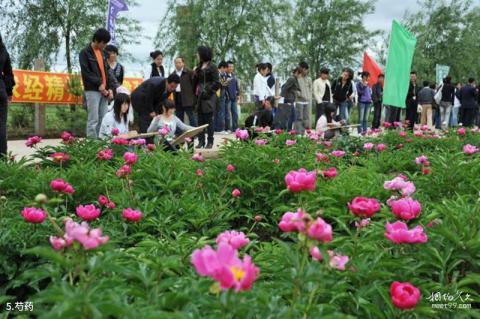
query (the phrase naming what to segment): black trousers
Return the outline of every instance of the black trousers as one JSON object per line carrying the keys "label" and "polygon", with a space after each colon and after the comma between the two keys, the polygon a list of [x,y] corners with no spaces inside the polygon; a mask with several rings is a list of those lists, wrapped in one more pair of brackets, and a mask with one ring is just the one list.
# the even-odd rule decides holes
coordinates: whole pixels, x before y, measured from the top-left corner
{"label": "black trousers", "polygon": [[391,123],[395,122],[399,122],[400,119],[401,109],[397,107],[391,106],[389,106],[390,112],[389,110],[388,122]]}
{"label": "black trousers", "polygon": [[477,108],[462,108],[462,111],[461,122],[463,125],[464,126],[471,126],[475,124],[475,121],[477,113]]}
{"label": "black trousers", "polygon": [[[198,122],[199,126],[201,126],[205,124],[208,124],[207,133],[208,137],[207,138],[207,143],[209,144],[213,144],[214,140],[214,119],[213,112],[211,113],[200,113],[199,111],[198,116]],[[205,144],[205,131],[198,135],[199,143],[201,144]]]}
{"label": "black trousers", "polygon": [[4,97],[1,92],[0,95],[0,160],[5,156],[7,155],[7,113],[8,108],[7,104],[8,104],[6,95],[6,91]]}
{"label": "black trousers", "polygon": [[382,110],[382,103],[380,102],[376,102],[372,105],[374,105],[374,114],[372,124],[372,128],[375,129],[379,128],[380,127],[380,123]]}
{"label": "black trousers", "polygon": [[318,103],[316,104],[316,108],[315,117],[316,115],[315,122],[315,126],[318,120],[321,116],[321,115],[325,113],[326,106],[327,106],[329,102],[321,102],[323,103]]}
{"label": "black trousers", "polygon": [[416,101],[408,101],[406,107],[406,118],[409,122],[409,128],[412,129],[417,121],[418,116],[417,115],[417,110],[418,106]]}
{"label": "black trousers", "polygon": [[[147,133],[147,131],[151,123],[152,119],[149,114],[139,114],[138,119],[139,117],[139,133]],[[152,137],[150,137],[145,139],[147,144],[153,144],[154,142],[154,138]]]}

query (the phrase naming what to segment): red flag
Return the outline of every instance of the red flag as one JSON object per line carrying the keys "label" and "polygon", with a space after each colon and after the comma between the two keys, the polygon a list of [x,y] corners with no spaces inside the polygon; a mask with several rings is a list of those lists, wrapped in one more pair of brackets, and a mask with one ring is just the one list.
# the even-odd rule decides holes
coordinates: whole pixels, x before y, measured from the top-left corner
{"label": "red flag", "polygon": [[363,62],[363,69],[364,73],[365,71],[370,73],[370,78],[368,84],[371,88],[377,81],[378,77],[382,72],[381,68],[380,68],[374,60],[365,52],[364,51]]}

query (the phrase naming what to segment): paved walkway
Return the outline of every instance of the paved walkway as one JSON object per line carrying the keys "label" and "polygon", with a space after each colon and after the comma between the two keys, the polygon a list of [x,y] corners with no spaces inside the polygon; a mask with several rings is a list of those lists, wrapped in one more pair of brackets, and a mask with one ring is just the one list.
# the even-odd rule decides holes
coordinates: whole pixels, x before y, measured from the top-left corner
{"label": "paved walkway", "polygon": [[[27,147],[25,144],[26,140],[16,140],[12,141],[8,141],[8,151],[14,155],[17,160],[24,157],[28,157],[35,153],[35,149]],[[218,152],[220,148],[224,143],[225,139],[233,139],[235,138],[234,134],[230,134],[226,135],[214,134],[214,147],[211,149],[204,149],[196,150],[196,152],[200,152],[207,157],[215,157]],[[40,144],[39,142],[39,147],[52,146],[57,146],[61,145],[61,139],[44,139]],[[197,144],[197,141],[194,142]]]}

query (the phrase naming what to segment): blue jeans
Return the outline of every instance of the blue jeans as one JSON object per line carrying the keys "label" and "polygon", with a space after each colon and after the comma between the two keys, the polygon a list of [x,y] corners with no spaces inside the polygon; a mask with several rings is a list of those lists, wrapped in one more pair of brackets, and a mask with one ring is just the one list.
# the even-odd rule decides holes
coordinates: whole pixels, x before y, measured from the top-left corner
{"label": "blue jeans", "polygon": [[219,103],[220,103],[220,107],[218,112],[215,115],[215,130],[216,132],[220,132],[225,130],[225,121],[226,105],[225,98],[223,97],[221,97]]}
{"label": "blue jeans", "polygon": [[87,110],[87,119],[86,136],[87,138],[98,139],[99,135],[100,127],[104,116],[108,110],[108,103],[107,98],[103,96],[100,92],[96,91],[85,91],[85,95]]}
{"label": "blue jeans", "polygon": [[348,122],[349,117],[348,106],[348,102],[346,101],[338,103],[337,104],[337,108],[339,109],[340,117],[343,121],[344,119],[347,124]]}
{"label": "blue jeans", "polygon": [[371,107],[371,103],[360,103],[358,104],[359,118],[359,122],[360,126],[358,128],[358,132],[361,133],[367,132],[368,128],[368,120],[369,114]]}
{"label": "blue jeans", "polygon": [[296,119],[296,108],[295,103],[292,103],[292,106],[289,118],[288,119],[288,125],[287,130],[292,130],[293,128],[293,124],[295,123]]}
{"label": "blue jeans", "polygon": [[453,107],[452,110],[449,122],[449,127],[453,127],[458,126],[458,116],[460,108],[461,107]]}
{"label": "blue jeans", "polygon": [[238,127],[238,116],[237,103],[236,99],[229,99],[226,101],[225,112],[225,128],[226,130],[230,130],[230,114],[232,120],[231,131],[235,131]]}

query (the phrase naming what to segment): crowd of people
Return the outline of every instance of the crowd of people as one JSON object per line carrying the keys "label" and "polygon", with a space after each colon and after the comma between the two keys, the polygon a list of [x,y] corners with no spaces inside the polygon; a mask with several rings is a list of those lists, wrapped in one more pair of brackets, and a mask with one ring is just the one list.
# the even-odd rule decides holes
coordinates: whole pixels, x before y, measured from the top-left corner
{"label": "crowd of people", "polygon": [[[167,148],[175,136],[194,127],[208,124],[208,128],[198,135],[197,148],[213,148],[214,134],[224,134],[233,132],[240,126],[238,105],[241,93],[239,82],[234,72],[235,66],[234,61],[222,61],[217,65],[213,64],[213,51],[205,45],[197,48],[198,63],[194,69],[188,69],[182,56],[175,57],[175,70],[167,76],[163,63],[163,52],[156,50],[150,53],[151,63],[144,68],[144,81],[130,93],[122,84],[126,68],[117,61],[119,51],[116,46],[109,44],[111,37],[106,29],[100,28],[93,34],[92,41],[79,53],[79,62],[84,90],[84,101],[87,111],[86,137],[94,139],[112,138],[112,131],[128,137],[135,116],[138,123],[138,133],[154,132],[162,128],[168,128],[164,141]],[[272,63],[261,63],[256,66],[257,72],[253,79],[253,94],[256,112],[247,117],[245,127],[261,126],[270,129],[295,130],[299,135],[313,128],[326,139],[337,135],[330,128],[349,125],[352,109],[356,106],[358,110],[358,133],[364,135],[370,129],[378,129],[384,121],[390,123],[405,121],[412,130],[417,123],[431,128],[442,129],[459,125],[470,126],[480,124],[479,103],[479,91],[473,78],[468,79],[467,84],[453,83],[451,77],[447,76],[440,85],[426,81],[418,85],[416,72],[412,71],[405,109],[383,104],[384,75],[380,74],[374,85],[369,85],[371,75],[367,72],[359,72],[356,78],[352,68],[344,68],[339,77],[331,79],[329,68],[321,68],[315,81],[309,75],[309,64],[302,61],[293,70],[282,86],[274,76]],[[0,154],[7,154],[7,107],[11,100],[15,83],[10,58],[0,35]],[[189,124],[184,124],[187,115]]]}

